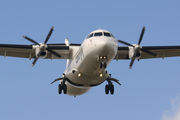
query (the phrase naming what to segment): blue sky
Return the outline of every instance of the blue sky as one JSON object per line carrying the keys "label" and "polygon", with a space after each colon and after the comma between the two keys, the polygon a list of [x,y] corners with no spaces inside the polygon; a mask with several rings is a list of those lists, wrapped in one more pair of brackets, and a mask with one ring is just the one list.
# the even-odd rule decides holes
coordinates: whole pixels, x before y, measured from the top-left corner
{"label": "blue sky", "polygon": [[[5,120],[10,120],[14,119],[23,120],[38,120],[40,119],[47,120],[51,119],[56,120],[62,119],[93,120],[101,120],[117,119],[130,120],[180,120],[180,94],[179,65],[180,57],[160,59],[154,59],[135,61],[132,70],[129,69],[130,60],[125,60],[113,61],[107,69],[112,76],[120,80],[122,86],[115,84],[115,95],[105,95],[104,89],[107,82],[101,85],[93,88],[86,94],[75,98],[65,95],[59,95],[57,92],[58,83],[50,85],[53,80],[61,76],[65,68],[66,60],[45,60],[41,59],[36,63],[35,67],[31,67],[32,60],[17,58],[13,58],[9,57],[5,58],[1,56],[0,59],[0,119]],[[52,25],[54,27],[54,31],[48,43],[64,43],[64,38],[69,38],[71,43],[82,43],[85,37],[92,31],[100,28],[105,29],[113,33],[115,37],[133,44],[137,44],[142,27],[146,25],[146,29],[141,46],[148,46],[173,45],[180,45],[180,25],[179,20],[180,4],[180,0],[153,0],[149,1],[139,0],[110,0],[93,0],[89,1],[79,0],[74,1],[70,0],[63,1],[59,0],[50,1],[46,0],[33,0],[29,1],[25,0],[0,0],[0,43],[7,44],[32,44],[21,36],[26,35],[39,42],[43,42]],[[119,46],[123,46],[121,43]]]}

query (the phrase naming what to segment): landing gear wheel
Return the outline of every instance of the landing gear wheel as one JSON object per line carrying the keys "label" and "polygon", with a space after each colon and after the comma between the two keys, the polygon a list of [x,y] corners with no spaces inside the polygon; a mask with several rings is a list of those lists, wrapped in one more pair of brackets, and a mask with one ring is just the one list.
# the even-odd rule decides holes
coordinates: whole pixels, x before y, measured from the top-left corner
{"label": "landing gear wheel", "polygon": [[105,88],[105,93],[108,94],[109,94],[109,88],[110,90],[109,85],[106,85]]}
{"label": "landing gear wheel", "polygon": [[64,84],[63,89],[64,94],[68,93],[67,92],[67,86],[68,85]]}
{"label": "landing gear wheel", "polygon": [[106,62],[104,62],[104,68],[108,67],[107,66]]}
{"label": "landing gear wheel", "polygon": [[110,85],[110,92],[113,96],[114,92],[114,85]]}
{"label": "landing gear wheel", "polygon": [[58,89],[58,93],[61,94],[62,92],[62,88],[61,84],[59,84]]}
{"label": "landing gear wheel", "polygon": [[100,63],[100,68],[104,67],[103,66],[103,63]]}

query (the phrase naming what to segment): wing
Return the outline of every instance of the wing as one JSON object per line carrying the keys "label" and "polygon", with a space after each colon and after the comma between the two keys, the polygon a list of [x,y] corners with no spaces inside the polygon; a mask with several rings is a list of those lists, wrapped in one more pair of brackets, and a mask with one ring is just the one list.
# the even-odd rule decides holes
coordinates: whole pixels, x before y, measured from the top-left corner
{"label": "wing", "polygon": [[[142,51],[140,59],[144,59],[157,58],[172,57],[180,56],[180,46],[143,46],[142,49],[144,50]],[[129,59],[129,47],[118,47],[118,51],[117,54],[114,59],[118,60],[119,59]],[[158,55],[157,56],[157,57],[151,55],[144,52],[143,51],[148,51],[152,52]]]}
{"label": "wing", "polygon": [[[12,57],[29,58],[29,59],[34,58],[35,58],[35,49],[36,51],[35,46],[37,45],[25,45],[9,44],[0,44],[0,56],[4,56],[4,57],[8,56]],[[56,57],[58,56],[53,55],[49,52],[47,52],[47,57],[46,55],[45,59],[69,59],[70,57],[70,47],[68,46],[65,46],[65,44],[47,44],[47,47],[56,52],[62,56],[62,58]],[[70,46],[80,46],[80,44],[71,44]]]}
{"label": "wing", "polygon": [[17,57],[27,58],[31,58],[30,55],[31,53],[31,56],[35,56],[35,50],[33,49],[33,45],[22,45],[8,44],[0,44],[0,55],[6,57],[6,56]]}

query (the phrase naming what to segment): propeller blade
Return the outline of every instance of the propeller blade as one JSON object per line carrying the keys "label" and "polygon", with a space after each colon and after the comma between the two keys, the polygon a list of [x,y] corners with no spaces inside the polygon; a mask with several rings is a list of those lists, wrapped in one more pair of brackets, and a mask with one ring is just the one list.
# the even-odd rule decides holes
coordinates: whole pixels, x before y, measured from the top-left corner
{"label": "propeller blade", "polygon": [[137,50],[136,50],[133,56],[129,66],[129,69],[131,69],[135,60],[137,54]]}
{"label": "propeller blade", "polygon": [[32,39],[26,36],[24,36],[22,37],[28,40],[33,43],[38,44],[36,45],[41,45]]}
{"label": "propeller blade", "polygon": [[49,32],[45,40],[44,44],[46,44],[50,37],[53,31],[54,27],[52,27]]}
{"label": "propeller blade", "polygon": [[141,49],[141,51],[142,51],[153,56],[157,57],[158,55],[152,52],[147,50]]}
{"label": "propeller blade", "polygon": [[34,66],[40,56],[42,52],[42,50],[40,50],[40,51],[37,55],[32,64],[32,68]]}
{"label": "propeller blade", "polygon": [[54,51],[48,48],[45,49],[54,55],[60,58],[61,58],[61,55],[60,55]]}
{"label": "propeller blade", "polygon": [[121,40],[116,40],[119,42],[126,45],[134,47],[132,44],[126,42]]}
{"label": "propeller blade", "polygon": [[138,44],[139,46],[141,42],[145,31],[145,26],[144,26],[141,33]]}

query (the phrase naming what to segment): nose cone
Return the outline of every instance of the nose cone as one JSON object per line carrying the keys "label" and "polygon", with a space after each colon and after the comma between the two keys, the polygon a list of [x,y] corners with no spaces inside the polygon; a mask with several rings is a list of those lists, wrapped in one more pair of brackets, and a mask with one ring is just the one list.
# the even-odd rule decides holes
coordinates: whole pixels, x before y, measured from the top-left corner
{"label": "nose cone", "polygon": [[101,56],[106,56],[112,58],[114,58],[117,52],[117,48],[118,49],[116,40],[113,38],[104,38],[100,40],[99,41],[96,45],[96,46],[99,50],[98,49],[98,54]]}

